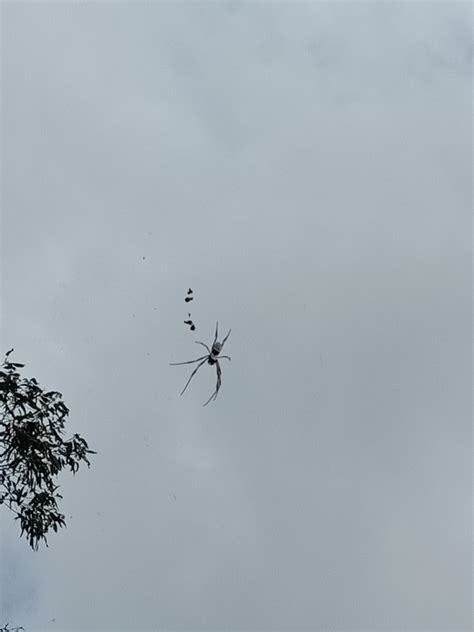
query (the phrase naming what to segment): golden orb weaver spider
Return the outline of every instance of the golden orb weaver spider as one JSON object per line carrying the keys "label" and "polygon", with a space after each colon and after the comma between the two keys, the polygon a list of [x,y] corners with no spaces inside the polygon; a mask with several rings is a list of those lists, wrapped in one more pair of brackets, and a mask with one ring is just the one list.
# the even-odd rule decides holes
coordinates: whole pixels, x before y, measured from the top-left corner
{"label": "golden orb weaver spider", "polygon": [[230,330],[221,343],[217,341],[218,333],[218,322],[216,322],[216,327],[214,340],[211,349],[204,343],[196,340],[196,344],[199,344],[205,347],[208,352],[208,354],[197,359],[191,361],[176,363],[169,363],[173,366],[189,364],[200,362],[196,368],[194,369],[181,393],[183,395],[191,380],[201,366],[207,362],[210,365],[216,365],[217,381],[216,388],[214,392],[203,406],[206,406],[211,400],[215,400],[220,389],[221,385],[221,376],[222,372],[219,362],[220,359],[225,358],[231,360],[230,356],[220,355],[223,347],[231,332]]}

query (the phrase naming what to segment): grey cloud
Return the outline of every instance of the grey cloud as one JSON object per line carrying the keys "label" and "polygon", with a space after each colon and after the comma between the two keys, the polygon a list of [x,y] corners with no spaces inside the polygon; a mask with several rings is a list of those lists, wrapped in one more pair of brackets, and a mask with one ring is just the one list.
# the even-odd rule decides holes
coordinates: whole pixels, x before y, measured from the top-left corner
{"label": "grey cloud", "polygon": [[[9,614],[30,630],[181,629],[468,629],[470,620],[470,360],[471,146],[469,9],[463,4],[119,4],[4,6],[3,339],[43,384],[62,391],[71,410],[71,429],[83,433],[98,452],[90,471],[62,481],[68,529],[55,537],[49,549],[29,558],[13,547],[33,599],[21,604],[20,584],[7,593]],[[203,367],[182,399],[178,395],[191,370],[167,364],[199,356],[194,340],[211,341],[216,318],[232,334],[225,346],[233,360],[223,367],[223,387],[213,407],[201,408],[216,383],[211,367]],[[4,548],[15,544],[17,526],[4,522]],[[182,324],[189,310],[198,327],[194,335]],[[189,285],[197,297],[188,307],[182,299]],[[2,565],[2,583],[10,581]]]}

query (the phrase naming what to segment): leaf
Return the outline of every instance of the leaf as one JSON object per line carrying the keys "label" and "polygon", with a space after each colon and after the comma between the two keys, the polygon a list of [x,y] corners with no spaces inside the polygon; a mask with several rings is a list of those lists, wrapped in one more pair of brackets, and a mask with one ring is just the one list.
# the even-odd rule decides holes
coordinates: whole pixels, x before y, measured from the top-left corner
{"label": "leaf", "polygon": [[65,417],[69,414],[69,410],[62,400],[62,395],[58,390],[43,391],[35,378],[25,379],[20,376],[19,370],[24,364],[5,361],[1,366],[0,377],[0,413],[3,417],[0,427],[0,487],[0,505],[13,511],[19,523],[21,537],[25,535],[31,547],[36,551],[43,542],[48,546],[46,535],[49,531],[57,531],[66,524],[63,514],[56,513],[62,496],[56,492],[58,486],[54,484],[61,470],[66,467],[75,475],[83,462],[91,465],[86,455],[97,453],[90,449],[86,440],[77,433],[65,442]]}

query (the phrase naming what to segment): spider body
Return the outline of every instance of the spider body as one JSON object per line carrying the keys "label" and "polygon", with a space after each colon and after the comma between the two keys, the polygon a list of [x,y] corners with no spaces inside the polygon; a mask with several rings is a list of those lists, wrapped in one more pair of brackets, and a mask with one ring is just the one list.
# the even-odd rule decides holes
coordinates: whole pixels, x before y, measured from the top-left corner
{"label": "spider body", "polygon": [[221,351],[223,344],[224,343],[215,342],[217,343],[214,343],[211,349],[211,352],[208,360],[209,364],[214,364]]}
{"label": "spider body", "polygon": [[193,371],[181,393],[183,395],[192,378],[200,367],[207,362],[208,364],[212,366],[216,365],[217,381],[216,388],[214,392],[203,406],[205,406],[212,400],[216,398],[221,386],[221,368],[219,362],[219,360],[223,358],[230,360],[232,359],[228,356],[221,356],[220,354],[225,343],[231,333],[231,329],[221,343],[217,342],[218,332],[218,321],[216,325],[215,337],[211,349],[206,344],[196,340],[196,344],[199,344],[205,347],[208,352],[208,354],[195,360],[178,363],[171,363],[171,365],[181,365],[199,362],[198,366]]}

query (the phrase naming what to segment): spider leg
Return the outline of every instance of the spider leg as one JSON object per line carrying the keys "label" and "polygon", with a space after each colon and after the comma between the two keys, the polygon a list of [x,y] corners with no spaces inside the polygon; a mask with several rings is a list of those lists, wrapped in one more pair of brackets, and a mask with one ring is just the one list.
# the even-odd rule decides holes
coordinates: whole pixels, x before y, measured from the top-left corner
{"label": "spider leg", "polygon": [[224,345],[224,344],[228,338],[231,332],[231,328],[228,333],[225,337],[222,342],[222,346],[221,349]]}
{"label": "spider leg", "polygon": [[193,363],[198,362],[201,360],[206,359],[208,358],[207,354],[206,356],[203,356],[195,360],[185,362],[177,363],[170,363],[170,365],[180,365],[189,364]]}
{"label": "spider leg", "polygon": [[215,400],[220,389],[221,385],[221,369],[218,361],[216,361],[217,382],[215,391],[213,393],[203,406],[206,406],[211,400]]}
{"label": "spider leg", "polygon": [[183,395],[192,378],[200,367],[206,362],[207,358],[207,355],[204,360],[196,367],[190,376],[187,382],[180,395]]}
{"label": "spider leg", "polygon": [[225,358],[231,360],[231,358],[229,356],[225,355],[219,355],[219,360],[223,358]]}
{"label": "spider leg", "polygon": [[197,343],[195,344],[199,344],[203,346],[207,349],[208,353],[211,354],[211,351],[208,346],[204,343],[198,341],[194,341]]}

